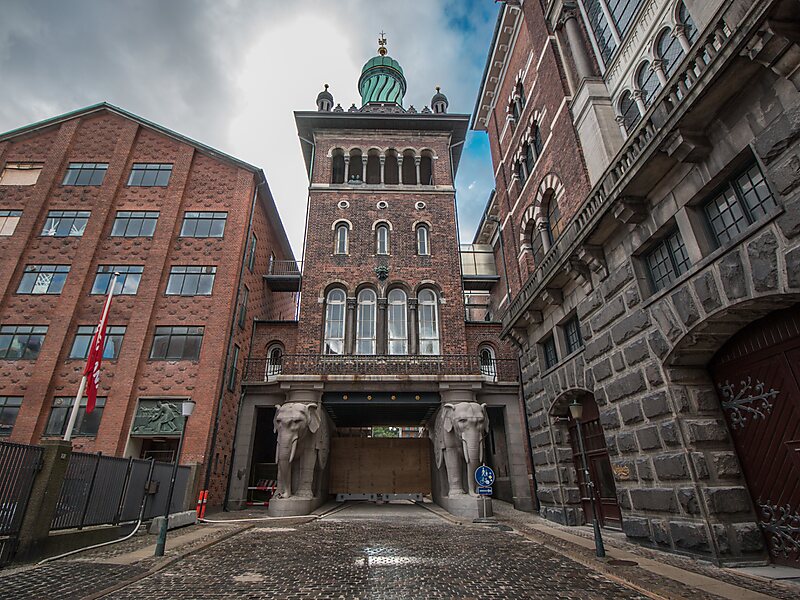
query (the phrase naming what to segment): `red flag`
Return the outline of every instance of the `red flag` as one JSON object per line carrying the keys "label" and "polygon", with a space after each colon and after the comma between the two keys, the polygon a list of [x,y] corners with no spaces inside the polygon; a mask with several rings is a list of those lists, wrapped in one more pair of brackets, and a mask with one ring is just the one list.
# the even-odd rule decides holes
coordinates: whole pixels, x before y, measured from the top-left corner
{"label": "red flag", "polygon": [[106,329],[112,294],[113,290],[111,290],[104,308],[102,316],[92,340],[90,347],[86,366],[84,370],[83,375],[87,377],[87,384],[86,393],[87,397],[86,414],[90,413],[95,409],[97,394],[97,385],[99,381],[99,372],[103,354],[104,352]]}

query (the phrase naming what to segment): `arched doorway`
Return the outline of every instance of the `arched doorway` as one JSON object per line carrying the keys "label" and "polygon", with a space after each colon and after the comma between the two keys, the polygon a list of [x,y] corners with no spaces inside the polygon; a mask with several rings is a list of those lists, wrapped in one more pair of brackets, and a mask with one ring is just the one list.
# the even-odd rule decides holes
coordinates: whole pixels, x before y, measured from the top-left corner
{"label": "arched doorway", "polygon": [[800,567],[800,303],[790,308],[777,311],[745,327],[719,350],[708,365],[756,510],[760,526],[767,540],[772,558],[776,563]]}
{"label": "arched doorway", "polygon": [[[556,404],[557,413],[568,418],[569,439],[585,521],[590,524],[593,520],[592,501],[596,503],[600,526],[621,529],[622,525],[621,511],[619,506],[614,477],[596,402],[592,394],[587,391],[575,391],[562,396]],[[569,403],[577,402],[582,405],[582,414],[580,418],[580,424],[586,456],[588,470],[593,486],[589,486],[585,476],[577,432],[578,423],[573,418],[568,409]]]}

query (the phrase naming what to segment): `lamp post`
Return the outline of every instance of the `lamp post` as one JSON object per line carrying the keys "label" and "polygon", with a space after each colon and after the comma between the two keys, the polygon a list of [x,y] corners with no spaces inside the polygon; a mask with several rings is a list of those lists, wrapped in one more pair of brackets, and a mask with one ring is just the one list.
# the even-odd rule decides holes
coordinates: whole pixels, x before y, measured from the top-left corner
{"label": "lamp post", "polygon": [[572,417],[576,422],[577,433],[579,448],[584,476],[584,480],[588,488],[590,496],[590,502],[592,510],[594,538],[596,550],[596,556],[603,557],[606,555],[599,525],[598,513],[595,501],[595,497],[594,484],[591,479],[585,449],[582,432],[581,420],[583,409],[582,405],[576,398],[569,406],[570,413]]}
{"label": "lamp post", "polygon": [[168,527],[168,521],[177,473],[187,422],[193,411],[196,403],[191,400],[184,400],[181,405],[181,412],[183,420],[177,452],[175,456],[165,509],[164,514],[164,518],[161,524],[154,555],[157,556],[164,556]]}

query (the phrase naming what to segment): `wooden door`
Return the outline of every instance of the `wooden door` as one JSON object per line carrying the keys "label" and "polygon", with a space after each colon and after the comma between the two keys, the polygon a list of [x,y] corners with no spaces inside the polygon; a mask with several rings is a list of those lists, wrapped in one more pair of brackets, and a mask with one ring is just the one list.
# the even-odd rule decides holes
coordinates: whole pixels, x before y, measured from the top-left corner
{"label": "wooden door", "polygon": [[[602,527],[622,528],[621,510],[618,503],[614,477],[606,445],[603,429],[598,417],[597,406],[593,399],[588,398],[582,402],[584,412],[581,424],[589,474],[594,486],[590,487],[585,479],[577,436],[577,423],[570,418],[569,430],[573,456],[573,463],[576,469],[582,504],[586,522],[591,523],[593,518],[591,501],[594,501],[598,510],[598,519]],[[591,489],[595,490],[592,498]]]}
{"label": "wooden door", "polygon": [[749,326],[733,338],[715,357],[711,364],[711,372],[761,526],[774,562],[800,568],[800,304],[794,308],[778,312]]}

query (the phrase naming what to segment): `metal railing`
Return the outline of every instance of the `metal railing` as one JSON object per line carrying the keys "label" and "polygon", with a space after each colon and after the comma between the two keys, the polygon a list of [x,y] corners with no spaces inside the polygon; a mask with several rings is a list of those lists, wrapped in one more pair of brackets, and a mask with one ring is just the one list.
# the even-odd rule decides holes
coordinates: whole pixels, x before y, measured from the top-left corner
{"label": "metal railing", "polygon": [[668,136],[672,134],[681,116],[679,108],[689,104],[698,97],[719,69],[717,58],[728,47],[733,47],[731,31],[721,18],[708,28],[704,36],[683,59],[679,67],[661,91],[604,174],[576,213],[513,300],[502,318],[503,334],[507,333],[556,273],[565,268],[570,260],[583,261],[579,252],[580,246],[605,215],[617,205],[617,200],[625,186],[649,156],[660,149]]}
{"label": "metal railing", "polygon": [[346,355],[297,354],[282,356],[280,360],[266,358],[247,358],[244,373],[244,382],[260,382],[273,380],[278,375],[405,375],[413,376],[428,375],[437,376],[460,375],[483,375],[493,380],[506,381],[518,381],[517,364],[516,359],[491,359],[490,364],[482,360],[476,355]]}
{"label": "metal railing", "polygon": [[17,547],[19,533],[36,474],[41,467],[43,449],[41,447],[4,442],[0,442],[0,567],[12,559]]}
{"label": "metal railing", "polygon": [[[140,507],[146,493],[146,485],[152,461],[139,459],[128,459],[92,454],[72,452],[51,525],[52,530],[76,528],[95,525],[112,525],[137,520]],[[156,482],[157,492],[147,500],[145,519],[162,514],[171,477],[172,464],[159,462],[152,465],[151,482]],[[189,475],[189,467],[179,467],[171,509],[177,510],[184,496]]]}
{"label": "metal railing", "polygon": [[269,264],[268,275],[273,276],[300,276],[302,273],[302,261],[288,260],[271,260]]}

